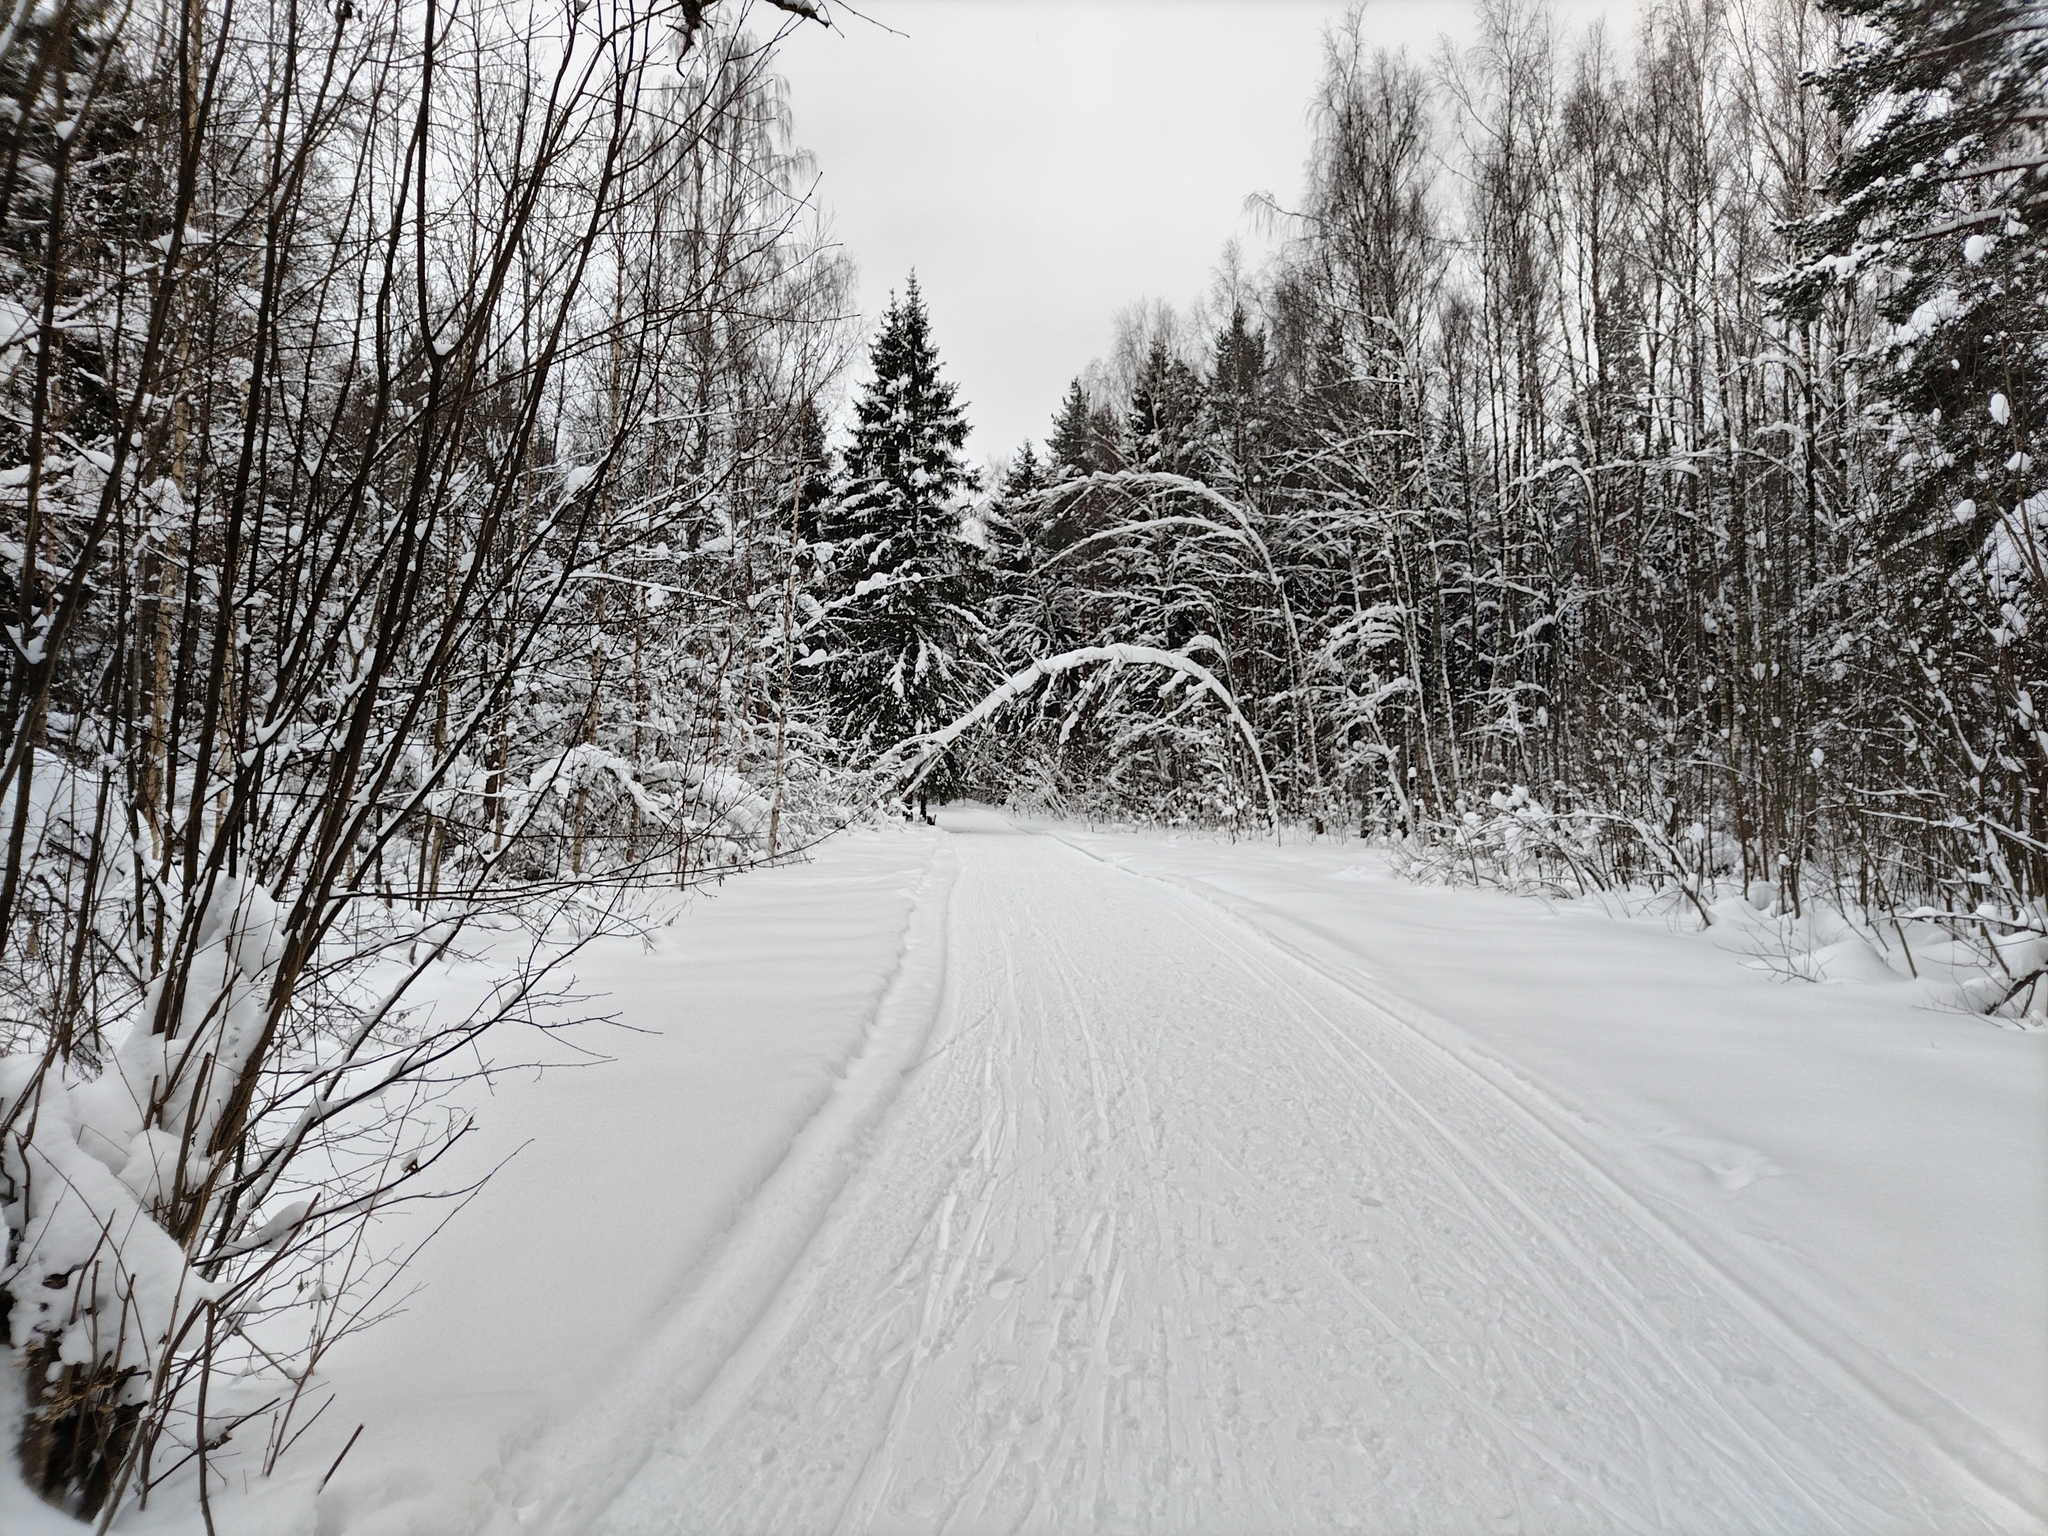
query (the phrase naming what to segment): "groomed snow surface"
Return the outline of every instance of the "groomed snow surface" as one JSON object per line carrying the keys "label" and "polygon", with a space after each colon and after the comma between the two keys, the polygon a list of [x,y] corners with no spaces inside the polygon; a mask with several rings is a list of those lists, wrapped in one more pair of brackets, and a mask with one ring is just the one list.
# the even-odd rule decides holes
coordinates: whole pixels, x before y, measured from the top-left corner
{"label": "groomed snow surface", "polygon": [[[1286,846],[1085,832],[957,809],[940,826],[846,835],[805,865],[741,877],[643,940],[602,940],[577,960],[582,983],[619,1022],[575,1035],[606,1062],[497,1074],[449,1183],[504,1165],[420,1256],[404,1314],[341,1345],[320,1378],[332,1402],[268,1484],[224,1448],[212,1506],[220,1532],[268,1536],[477,1536],[757,1532],[1947,1532],[2043,1530],[2048,1517],[2048,1033],[2004,1030],[1880,975],[1830,985],[1780,979],[1728,933],[1397,879],[1357,844]],[[121,1522],[128,1531],[195,1531],[189,1489]],[[6,1536],[76,1528],[0,1488]],[[572,1057],[560,1039],[504,1037],[503,1062]],[[313,1487],[360,1423],[362,1434],[322,1492]]]}

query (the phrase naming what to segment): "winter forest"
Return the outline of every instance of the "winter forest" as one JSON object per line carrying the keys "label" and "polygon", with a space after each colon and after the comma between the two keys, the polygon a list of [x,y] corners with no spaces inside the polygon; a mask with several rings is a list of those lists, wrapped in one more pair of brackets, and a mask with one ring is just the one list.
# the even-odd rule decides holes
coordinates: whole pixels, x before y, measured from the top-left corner
{"label": "winter forest", "polygon": [[[798,144],[777,51],[802,30],[864,24],[819,0],[8,0],[0,6],[0,838],[0,1438],[51,1529],[374,1531],[1193,1529],[1437,1530],[2040,1529],[2043,1426],[1942,1430],[1967,1499],[1874,1429],[1787,1473],[1786,1500],[1677,1429],[1643,1505],[1548,1450],[1499,1512],[1254,1506],[1250,1470],[1184,1505],[1170,1469],[1127,1508],[1111,1428],[1087,1461],[1091,1506],[1003,1461],[894,1483],[858,1458],[829,1499],[790,1455],[713,1508],[718,1475],[585,1508],[529,1488],[491,1513],[392,1515],[322,1363],[372,1346],[429,1235],[488,1187],[466,1148],[503,1066],[615,1013],[593,956],[658,945],[683,894],[715,913],[853,857],[958,858],[952,922],[978,887],[957,806],[1127,838],[1115,859],[1310,857],[1387,897],[1649,916],[1658,937],[1777,944],[1758,997],[1820,996],[1829,945],[1985,1045],[1984,1078],[2037,1085],[2048,974],[2048,477],[2031,456],[2048,330],[2048,19],[2031,0],[1656,0],[1581,27],[1533,0],[1478,0],[1468,41],[1427,53],[1377,42],[1371,0],[1326,30],[1301,183],[1252,200],[1271,260],[1220,249],[1209,290],[1168,302],[1133,292],[1030,440],[975,464],[944,311],[907,271],[870,315],[816,194],[830,151]],[[952,936],[921,1084],[969,1067],[975,1025],[1023,995]],[[1713,1411],[1842,1425],[1848,1413],[1787,1396]],[[886,947],[913,976],[930,895],[909,895]],[[1123,1262],[1104,1258],[1092,1291],[1107,1359]],[[898,975],[852,1064],[884,1060]],[[1094,1039],[1045,1056],[1044,1074],[1094,1071]],[[1888,1365],[1842,1371],[1916,1414]],[[1998,1417],[1937,1382],[1942,1424]],[[1780,1168],[1704,1165],[1720,1197]],[[1502,1184],[1500,1230],[1552,1219]],[[910,1102],[874,1097],[862,1136],[890,1135]],[[2038,1137],[1992,1155],[2038,1184]],[[715,1448],[754,1408],[674,1441]],[[1704,1423],[1657,1396],[1636,1422]],[[1131,1446],[1166,1415],[1129,1408]]]}

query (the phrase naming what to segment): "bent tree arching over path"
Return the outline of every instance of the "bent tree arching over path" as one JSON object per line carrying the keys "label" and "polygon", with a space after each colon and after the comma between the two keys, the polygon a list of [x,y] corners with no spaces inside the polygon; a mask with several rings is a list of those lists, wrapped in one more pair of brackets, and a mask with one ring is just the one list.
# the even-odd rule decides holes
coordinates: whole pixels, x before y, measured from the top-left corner
{"label": "bent tree arching over path", "polygon": [[1215,675],[1187,652],[1215,642],[1199,638],[1178,653],[1132,644],[1086,647],[1035,660],[1005,680],[965,714],[938,732],[901,743],[892,751],[917,754],[907,780],[914,789],[954,744],[976,727],[988,722],[1007,706],[1024,698],[1040,683],[1061,673],[1094,664],[1154,666],[1192,680],[1198,692],[1214,698],[1226,710],[1232,727],[1245,746],[1260,782],[1266,810],[1278,826],[1279,804],[1257,736],[1231,693]]}
{"label": "bent tree arching over path", "polygon": [[[556,1532],[1237,1530],[1800,1531],[1992,1530],[2028,1518],[1722,1273],[1513,1100],[1395,1016],[1202,902],[983,812],[954,811],[921,896],[902,973],[848,1088],[885,1084],[872,1125],[813,1163],[845,1181],[739,1346],[706,1363],[707,1316],[733,1302],[715,1267],[597,1414],[539,1445],[511,1502],[534,1527]],[[742,1270],[755,1225],[815,1189],[778,1174],[731,1237]]]}

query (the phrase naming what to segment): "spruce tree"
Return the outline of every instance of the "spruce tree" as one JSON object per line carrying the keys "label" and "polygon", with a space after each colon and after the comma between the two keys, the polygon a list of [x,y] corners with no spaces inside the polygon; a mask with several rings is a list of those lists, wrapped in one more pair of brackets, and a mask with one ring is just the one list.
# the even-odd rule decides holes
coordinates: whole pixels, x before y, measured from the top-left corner
{"label": "spruce tree", "polygon": [[795,436],[795,470],[801,481],[792,487],[795,505],[797,542],[812,547],[827,537],[826,528],[839,492],[833,465],[836,457],[828,441],[824,418],[815,401],[807,400],[798,408]]}
{"label": "spruce tree", "polygon": [[1032,493],[1044,487],[1049,481],[1044,464],[1038,457],[1034,444],[1028,440],[1022,444],[1003,481],[1002,490],[1005,497],[1016,497]]}
{"label": "spruce tree", "polygon": [[[1108,406],[1092,406],[1080,378],[1074,378],[1054,420],[1044,462],[1037,468],[1049,485],[1121,468],[1115,444],[1118,428],[1116,415]],[[1088,491],[1063,499],[1057,507],[1038,517],[1031,530],[1039,561],[1060,553],[1073,543],[1112,524],[1118,518],[1114,500]],[[1059,579],[1063,585],[1085,580],[1090,573],[1087,560],[1062,566]]]}
{"label": "spruce tree", "polygon": [[1155,340],[1132,396],[1123,427],[1123,456],[1126,468],[1157,472],[1200,475],[1202,468],[1200,419],[1205,396],[1202,380],[1184,360],[1170,355],[1163,341]]}
{"label": "spruce tree", "polygon": [[1012,578],[1030,572],[1041,557],[1042,531],[1047,518],[1043,507],[1030,499],[1054,482],[1044,461],[1040,459],[1034,445],[1027,439],[1003,475],[986,517],[987,563],[1000,586]]}
{"label": "spruce tree", "polygon": [[999,589],[1006,589],[1013,579],[1029,573],[1039,557],[1040,530],[1046,518],[1042,508],[1028,499],[1052,482],[1045,464],[1038,456],[1033,443],[1025,441],[1003,475],[984,518],[987,565]]}
{"label": "spruce tree", "polygon": [[1033,496],[1055,482],[1032,444],[1024,443],[1003,478],[988,517],[988,558],[991,577],[992,647],[1006,670],[1064,648],[1048,594],[1052,590],[1037,568],[1055,552],[1053,541],[1059,518]]}
{"label": "spruce tree", "polygon": [[1273,432],[1269,371],[1264,336],[1251,326],[1241,305],[1233,306],[1230,322],[1217,336],[1207,401],[1209,459],[1220,482],[1242,497],[1263,481],[1262,460],[1270,449]]}
{"label": "spruce tree", "polygon": [[1796,232],[1809,260],[1779,285],[1788,309],[1800,319],[1817,319],[1830,294],[1862,281],[1875,285],[1880,312],[1893,326],[1865,386],[1891,412],[1894,441],[1913,450],[1900,455],[1899,539],[1932,532],[1949,570],[1970,559],[1989,532],[2034,490],[2025,469],[2030,424],[2040,413],[2038,376],[2048,356],[2048,181],[2048,15],[2032,0],[1830,0],[1830,7],[1857,27],[1819,84],[1853,139],[1831,182],[1832,204]]}
{"label": "spruce tree", "polygon": [[[853,440],[846,453],[841,495],[826,526],[834,546],[828,596],[835,632],[835,660],[825,675],[847,741],[876,751],[943,726],[975,703],[992,679],[978,607],[987,578],[977,552],[962,536],[961,499],[979,488],[978,477],[961,459],[968,426],[953,382],[943,379],[925,308],[913,274],[900,300],[893,295],[870,353],[873,376],[857,402]],[[944,800],[959,787],[944,763],[926,781],[927,793]]]}
{"label": "spruce tree", "polygon": [[1054,476],[1061,479],[1088,474],[1099,468],[1096,423],[1088,398],[1079,378],[1074,378],[1054,422],[1053,431],[1047,443],[1049,466]]}
{"label": "spruce tree", "polygon": [[[1807,259],[1776,286],[1791,318],[1821,325],[1832,307],[1874,300],[1886,327],[1857,380],[1868,411],[1866,429],[1885,434],[1877,483],[1846,529],[1856,542],[1859,613],[1883,671],[1858,728],[1874,741],[1899,720],[1945,758],[1923,761],[1918,777],[1950,795],[1948,860],[1964,866],[1977,898],[1997,892],[2015,903],[2048,880],[2048,861],[2036,839],[2004,831],[2025,826],[2048,772],[2048,737],[2040,731],[2037,693],[2048,657],[2048,480],[2032,452],[2048,349],[2048,15],[2035,0],[1828,0],[1853,29],[1819,85],[1850,137],[1830,184],[1831,204],[1794,231]],[[1906,801],[1888,798],[1886,812],[1899,815]]]}

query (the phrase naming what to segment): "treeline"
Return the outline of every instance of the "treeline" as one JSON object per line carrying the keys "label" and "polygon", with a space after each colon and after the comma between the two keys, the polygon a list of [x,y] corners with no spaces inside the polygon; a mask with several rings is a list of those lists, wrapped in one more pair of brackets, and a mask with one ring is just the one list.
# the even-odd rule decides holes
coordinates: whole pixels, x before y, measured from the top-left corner
{"label": "treeline", "polygon": [[[2036,928],[2048,873],[2042,631],[2048,492],[2029,452],[2043,345],[2048,28],[2037,8],[2004,0],[1672,0],[1649,7],[1635,36],[1562,35],[1540,6],[1487,3],[1471,49],[1429,64],[1369,46],[1369,12],[1332,35],[1314,100],[1315,150],[1300,205],[1268,210],[1289,238],[1275,269],[1255,279],[1228,270],[1200,322],[1156,306],[1127,314],[1116,354],[1073,386],[1046,445],[1016,455],[988,523],[996,664],[1117,641],[1204,653],[1255,721],[1285,813],[1459,860],[1507,862],[1562,887],[1650,878],[1703,894],[1715,881],[1879,909],[1925,904]],[[1202,819],[1258,813],[1249,765],[1213,712],[1130,670],[1049,685],[1027,730],[984,773],[1014,790]]]}

